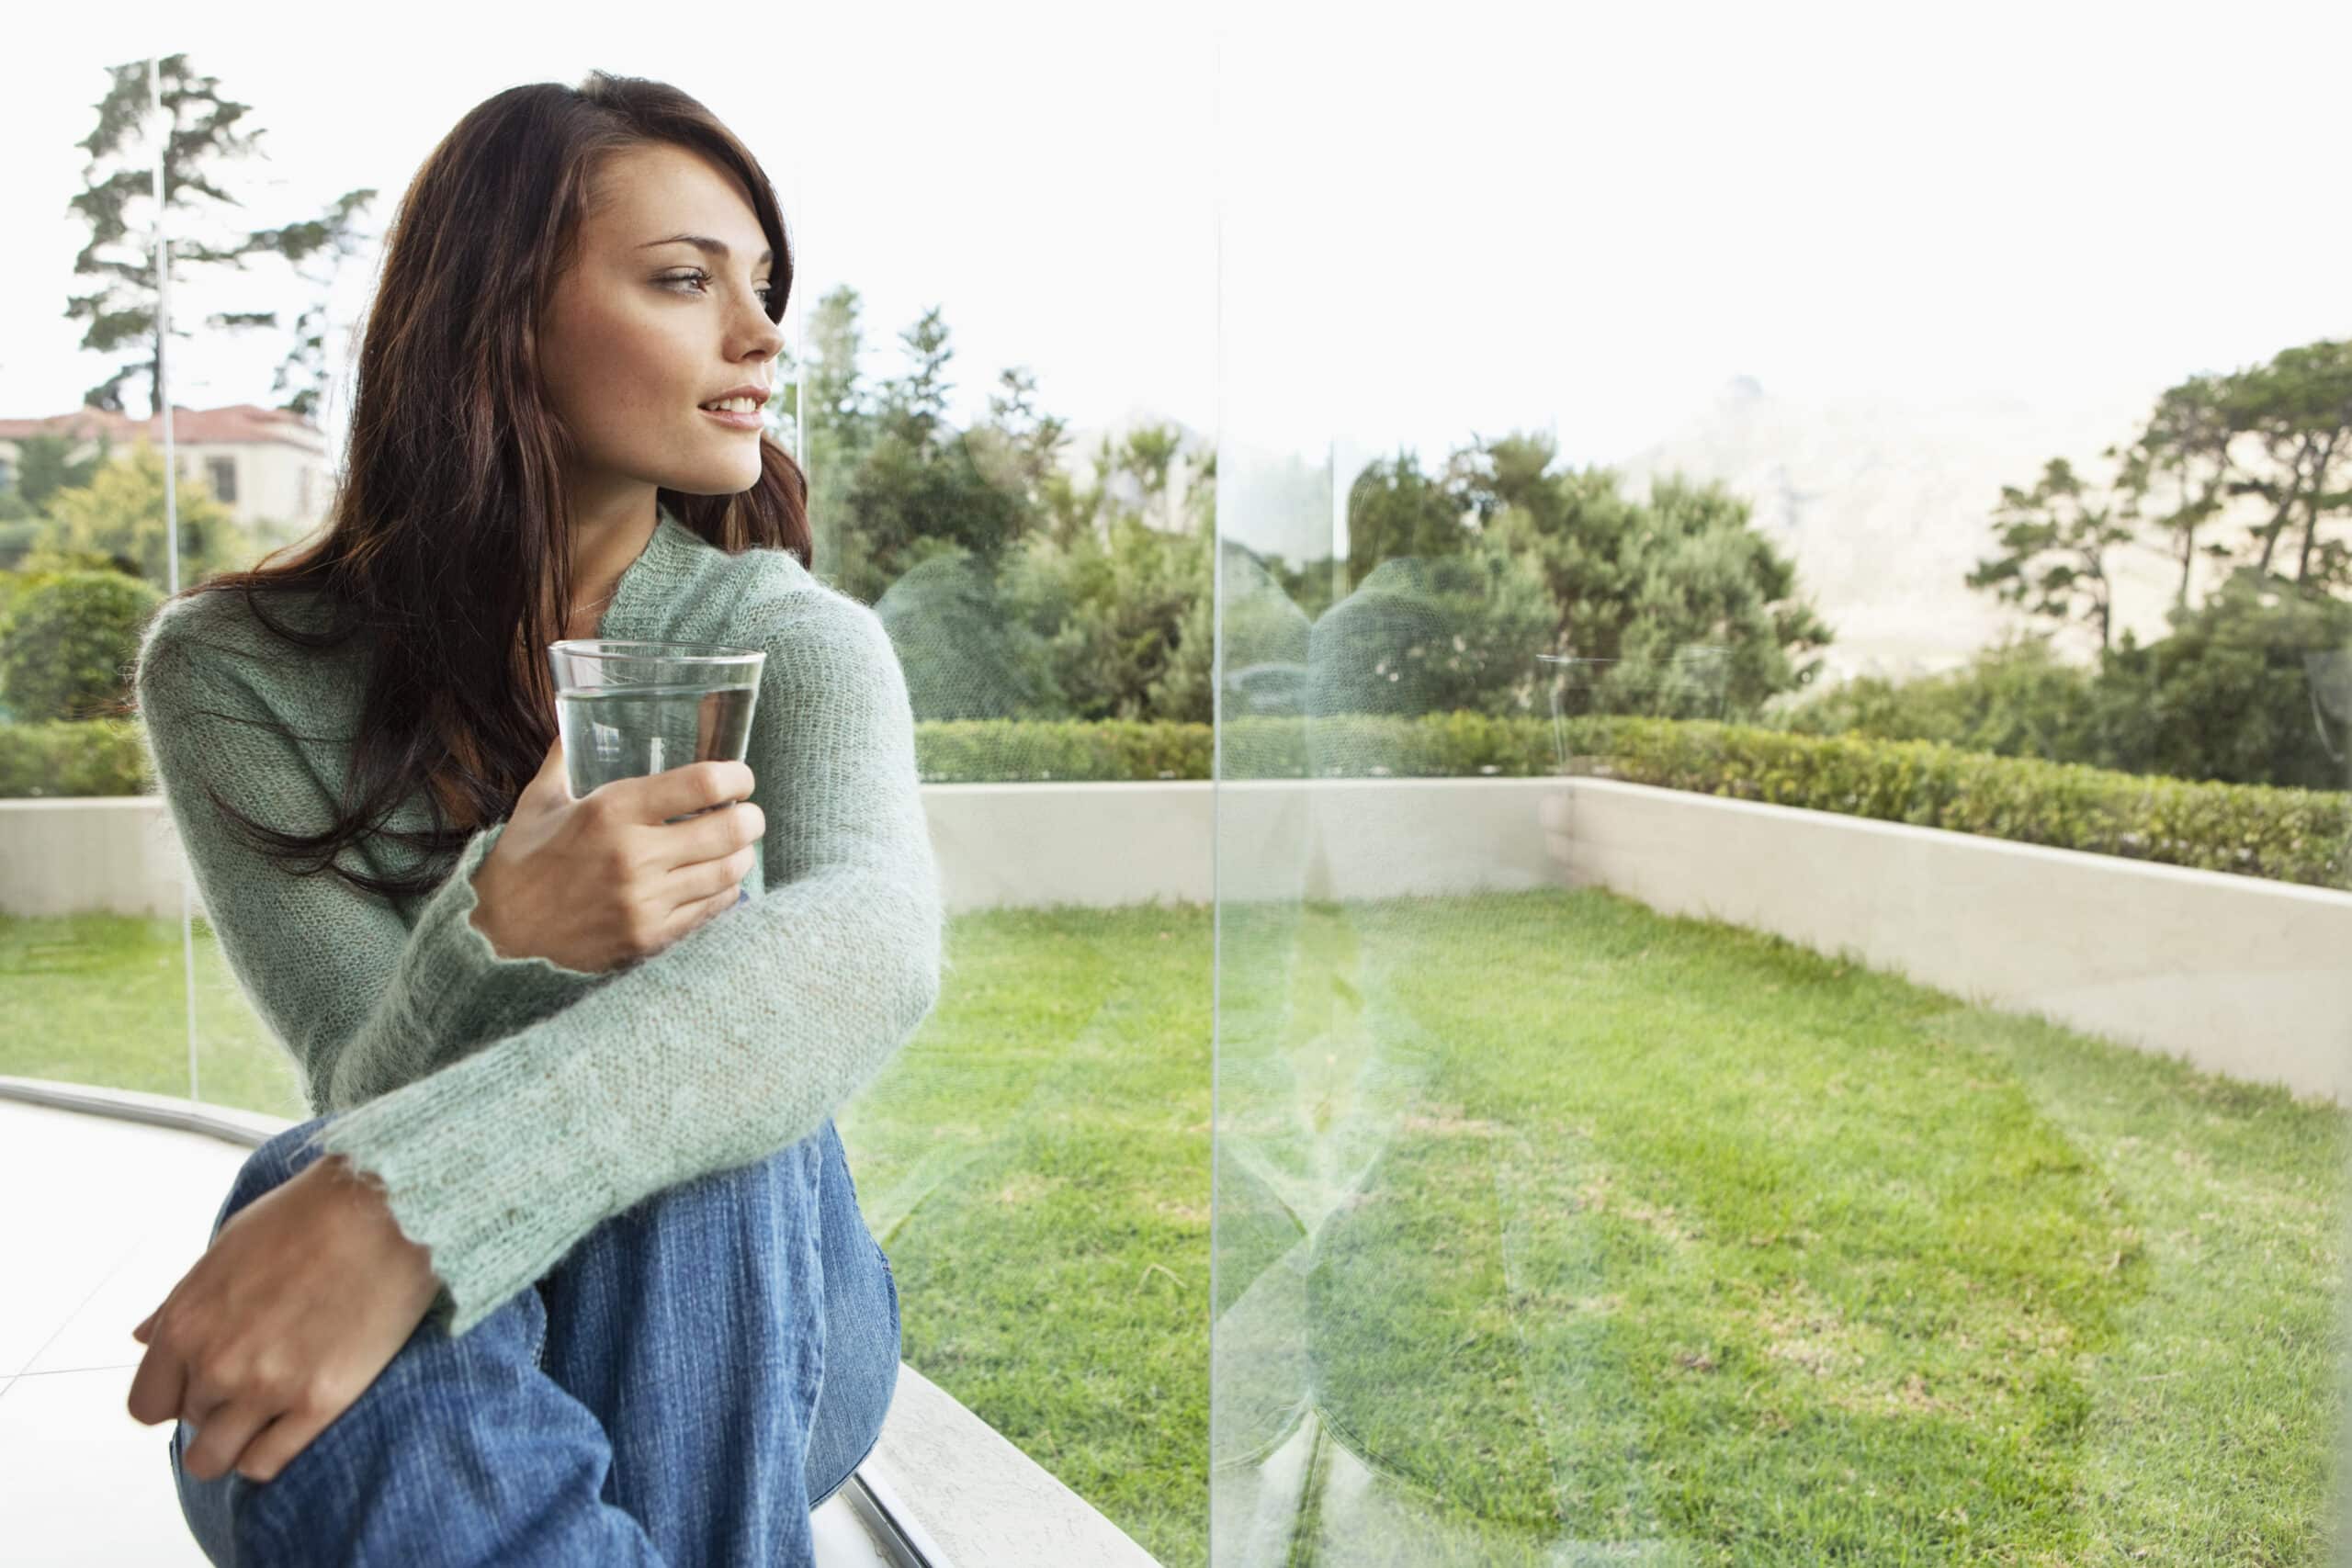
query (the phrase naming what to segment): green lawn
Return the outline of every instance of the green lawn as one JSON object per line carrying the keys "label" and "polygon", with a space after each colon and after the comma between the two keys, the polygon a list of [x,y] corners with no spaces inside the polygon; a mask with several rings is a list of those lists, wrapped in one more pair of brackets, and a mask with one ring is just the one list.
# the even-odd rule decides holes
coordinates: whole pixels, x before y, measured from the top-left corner
{"label": "green lawn", "polygon": [[[1328,1499],[1293,1562],[1433,1562],[1441,1540],[1464,1562],[1538,1562],[1565,1540],[1654,1544],[1645,1562],[2321,1563],[2339,1431],[2347,1140],[2342,1113],[2004,1014],[1774,941],[1581,891],[1226,912],[1219,1071],[1218,1461],[1238,1465],[1280,1441],[1306,1408],[1433,1532],[1370,1534],[1362,1506]],[[840,1118],[869,1220],[891,1253],[904,1295],[906,1356],[1172,1565],[1204,1562],[1207,1529],[1211,919],[1190,908],[978,915],[956,921],[943,1004],[876,1086]],[[0,920],[0,1071],[187,1092],[179,944],[170,921]],[[299,1116],[287,1076],[199,939],[198,1017],[206,1094]]]}

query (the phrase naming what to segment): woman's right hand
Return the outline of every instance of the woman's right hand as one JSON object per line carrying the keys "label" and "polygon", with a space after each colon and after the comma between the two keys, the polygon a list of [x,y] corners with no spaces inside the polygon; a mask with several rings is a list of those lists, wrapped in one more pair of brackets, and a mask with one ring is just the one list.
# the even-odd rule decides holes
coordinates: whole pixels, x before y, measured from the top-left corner
{"label": "woman's right hand", "polygon": [[[581,973],[605,973],[651,955],[736,904],[765,827],[762,808],[749,800],[755,776],[743,761],[713,760],[607,783],[582,799],[571,796],[559,736],[474,877],[478,903],[471,920],[503,957],[538,956]],[[668,819],[706,811],[683,822]]]}

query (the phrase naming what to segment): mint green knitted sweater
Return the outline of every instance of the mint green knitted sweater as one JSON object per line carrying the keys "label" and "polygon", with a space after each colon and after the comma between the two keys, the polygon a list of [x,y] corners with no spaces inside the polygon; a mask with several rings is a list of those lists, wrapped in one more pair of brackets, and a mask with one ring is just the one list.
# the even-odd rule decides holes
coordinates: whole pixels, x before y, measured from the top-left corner
{"label": "mint green knitted sweater", "polygon": [[[349,650],[304,655],[254,625],[239,592],[171,601],[143,635],[135,684],[151,760],[229,967],[258,1015],[296,1060],[314,1114],[340,1113],[312,1141],[380,1179],[401,1232],[426,1248],[442,1287],[433,1311],[450,1335],[462,1334],[548,1271],[596,1224],[648,1196],[701,1175],[755,1163],[809,1134],[881,1067],[934,1005],[942,962],[941,903],[916,772],[911,713],[896,653],[871,609],[821,583],[782,550],[721,551],[664,510],[647,547],[623,575],[598,629],[602,637],[717,642],[766,650],[747,758],[767,825],[742,904],[639,964],[599,976],[536,957],[503,958],[468,918],[477,904],[471,879],[505,824],[481,829],[429,897],[399,902],[362,894],[332,875],[292,876],[251,848],[205,795],[208,783],[250,818],[291,832],[323,830],[345,774],[364,669]],[[358,847],[368,870],[413,871],[413,853],[372,837]],[[395,811],[390,827],[431,826],[422,789]]]}

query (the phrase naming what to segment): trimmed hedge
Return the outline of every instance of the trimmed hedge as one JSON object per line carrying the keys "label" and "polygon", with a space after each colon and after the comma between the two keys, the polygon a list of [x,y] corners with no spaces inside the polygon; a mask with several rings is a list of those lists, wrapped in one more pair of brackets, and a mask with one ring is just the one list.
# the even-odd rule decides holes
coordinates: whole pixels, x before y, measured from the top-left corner
{"label": "trimmed hedge", "polygon": [[1575,770],[1644,784],[1912,824],[2038,844],[2335,888],[2345,887],[2352,832],[2352,797],[2337,792],[2187,781],[1962,750],[1943,743],[1807,737],[1714,724],[1630,719],[1600,722],[1606,731],[1588,728],[1577,746],[1589,761]]}
{"label": "trimmed hedge", "polygon": [[54,720],[38,723],[0,723],[0,798],[106,796],[153,793],[134,719],[97,719],[83,721]]}
{"label": "trimmed hedge", "polygon": [[[1697,721],[1598,717],[1566,722],[1457,713],[1419,717],[1238,718],[1225,726],[1225,777],[1294,778],[1315,776],[1540,776],[1569,773],[2321,886],[2345,887],[2352,842],[2352,796],[2334,792],[2183,781],[1960,750],[1944,743],[1813,737]],[[925,782],[1204,780],[1211,775],[1211,727],[1182,723],[956,721],[917,724],[918,765]],[[133,721],[0,725],[0,797],[132,795],[153,790]]]}

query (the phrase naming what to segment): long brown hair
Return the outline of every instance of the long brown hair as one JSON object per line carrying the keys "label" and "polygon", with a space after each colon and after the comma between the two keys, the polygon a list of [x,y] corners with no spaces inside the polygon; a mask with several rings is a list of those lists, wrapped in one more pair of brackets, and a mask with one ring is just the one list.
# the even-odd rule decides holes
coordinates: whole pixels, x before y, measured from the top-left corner
{"label": "long brown hair", "polygon": [[[290,834],[244,817],[212,792],[214,805],[294,875],[331,873],[384,897],[421,897],[447,874],[429,861],[460,848],[477,828],[506,815],[555,738],[552,679],[540,650],[559,636],[541,590],[551,582],[556,607],[571,604],[569,509],[561,477],[571,438],[543,399],[537,338],[559,274],[574,255],[592,181],[603,159],[628,147],[667,142],[702,152],[737,177],[775,254],[766,315],[780,321],[793,282],[793,261],[774,187],[749,150],[698,101],[663,83],[592,72],[577,89],[551,82],[511,88],[479,104],[436,146],[412,180],[399,208],[360,345],[345,471],[322,539],[268,555],[252,570],[217,575],[177,596],[241,591],[253,617],[277,637],[309,651],[361,640],[368,670],[335,820],[319,835]],[[704,539],[727,551],[778,547],[811,563],[806,478],[786,452],[763,435],[761,478],[748,492],[707,497],[660,490],[659,503]],[[427,857],[413,874],[376,875],[340,863],[343,847],[379,833]],[[260,601],[296,592],[313,595],[324,615],[309,630],[271,619]],[[386,818],[421,787],[429,793],[434,828],[421,834],[386,828]]]}

